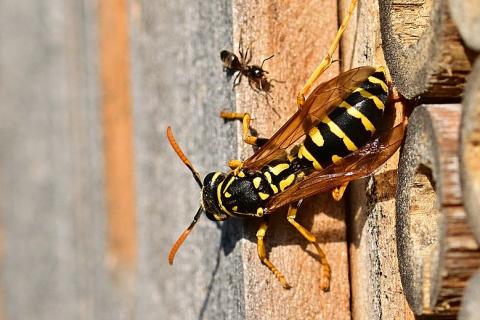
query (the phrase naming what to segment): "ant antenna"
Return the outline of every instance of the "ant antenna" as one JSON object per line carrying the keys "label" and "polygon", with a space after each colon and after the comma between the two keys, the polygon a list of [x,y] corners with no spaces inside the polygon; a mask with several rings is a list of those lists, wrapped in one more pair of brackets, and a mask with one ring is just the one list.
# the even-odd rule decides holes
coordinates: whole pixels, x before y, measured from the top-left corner
{"label": "ant antenna", "polygon": [[168,261],[170,265],[172,265],[175,257],[176,253],[185,240],[203,212],[203,208],[201,206],[198,210],[191,223],[182,233],[172,247],[169,253],[168,257]]}
{"label": "ant antenna", "polygon": [[260,68],[263,69],[263,66],[265,62],[266,61],[274,57],[274,55],[271,55],[271,56],[263,60],[261,64]]}
{"label": "ant antenna", "polygon": [[173,133],[170,126],[169,126],[166,133],[168,138],[169,142],[174,150],[181,160],[188,168],[192,173],[194,178],[200,187],[200,188],[204,187],[200,176],[198,172],[196,171],[191,163],[180,148],[175,139],[173,135]]}

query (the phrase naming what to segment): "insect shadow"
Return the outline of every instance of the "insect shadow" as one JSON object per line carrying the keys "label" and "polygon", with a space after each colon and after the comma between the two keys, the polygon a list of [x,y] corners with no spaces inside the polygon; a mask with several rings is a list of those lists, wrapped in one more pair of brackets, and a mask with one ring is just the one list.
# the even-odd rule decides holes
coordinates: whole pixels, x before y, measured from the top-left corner
{"label": "insect shadow", "polygon": [[[206,319],[206,312],[216,289],[216,281],[219,277],[218,273],[220,272],[222,256],[228,257],[234,250],[238,242],[243,239],[256,244],[257,239],[256,234],[259,223],[258,219],[253,219],[245,218],[243,219],[237,219],[227,220],[221,223],[217,223],[217,227],[221,229],[221,234],[219,246],[216,252],[214,269],[212,271],[200,312],[198,318],[200,320]],[[315,251],[309,249],[309,244],[286,219],[286,208],[270,216],[271,223],[266,236],[265,241],[266,248],[268,253],[274,247],[290,245],[298,245],[319,263],[320,261]],[[311,230],[317,215],[324,214],[331,218],[338,220],[344,220],[344,205],[331,199],[330,193],[325,193],[305,200],[299,210],[297,217],[299,222],[308,229]],[[333,242],[342,242],[346,240],[345,229],[330,229],[314,232],[318,238],[320,245]]]}

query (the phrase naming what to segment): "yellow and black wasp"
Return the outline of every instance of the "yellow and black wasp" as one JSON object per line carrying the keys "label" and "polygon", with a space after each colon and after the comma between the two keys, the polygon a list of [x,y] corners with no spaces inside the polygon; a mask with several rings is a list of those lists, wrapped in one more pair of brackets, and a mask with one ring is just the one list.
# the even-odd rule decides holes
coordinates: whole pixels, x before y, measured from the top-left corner
{"label": "yellow and black wasp", "polygon": [[384,110],[391,93],[383,68],[363,67],[353,69],[317,86],[305,101],[304,96],[317,78],[330,64],[332,55],[357,1],[352,0],[348,15],[342,23],[328,54],[309,79],[297,98],[299,109],[270,139],[261,140],[249,134],[250,115],[223,111],[221,117],[228,119],[242,119],[244,142],[261,147],[245,161],[233,160],[229,162],[231,172],[211,172],[202,180],[175,141],[170,128],[167,129],[167,136],[175,151],[192,172],[201,189],[201,200],[200,207],[192,222],[172,247],[168,258],[171,265],[178,249],[203,212],[210,220],[221,221],[236,217],[258,217],[261,221],[257,234],[258,255],[261,261],[273,272],[284,288],[291,288],[284,276],[266,256],[264,239],[268,226],[267,216],[288,205],[287,220],[317,249],[322,267],[321,287],[325,291],[329,289],[330,275],[330,266],[314,235],[296,221],[297,210],[303,199],[332,189],[335,198],[340,198],[348,182],[369,175],[394,154],[403,140],[404,128],[403,122],[389,130],[378,132],[383,120]]}

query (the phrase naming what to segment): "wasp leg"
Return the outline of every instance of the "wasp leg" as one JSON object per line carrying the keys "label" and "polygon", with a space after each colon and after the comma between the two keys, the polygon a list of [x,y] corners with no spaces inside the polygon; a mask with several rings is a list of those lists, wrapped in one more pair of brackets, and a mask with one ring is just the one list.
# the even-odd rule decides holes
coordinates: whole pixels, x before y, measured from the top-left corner
{"label": "wasp leg", "polygon": [[227,164],[232,170],[234,170],[242,166],[243,164],[243,162],[242,161],[237,159],[232,159],[234,160],[229,160]]}
{"label": "wasp leg", "polygon": [[281,284],[285,289],[290,289],[291,287],[287,282],[283,275],[273,264],[266,256],[266,252],[264,244],[264,239],[266,232],[268,228],[268,223],[265,219],[261,224],[256,234],[257,240],[257,250],[259,258],[263,264],[267,266],[274,274]]}
{"label": "wasp leg", "polygon": [[331,270],[325,254],[318,244],[316,237],[301,225],[295,220],[298,207],[300,202],[295,205],[290,204],[288,211],[287,219],[302,235],[306,239],[315,246],[319,256],[321,265],[322,265],[322,269],[321,288],[325,291],[329,291],[330,286],[330,282]]}
{"label": "wasp leg", "polygon": [[336,188],[332,190],[332,196],[335,201],[340,201],[342,198],[347,187],[349,182],[345,182],[345,183],[341,185],[342,186]]}
{"label": "wasp leg", "polygon": [[351,0],[351,2],[347,14],[344,18],[330,47],[326,55],[321,62],[314,71],[306,82],[304,86],[298,94],[297,97],[297,104],[300,109],[305,102],[305,95],[310,89],[313,84],[319,77],[332,63],[332,57],[347,26],[350,18],[352,16],[358,0]]}
{"label": "wasp leg", "polygon": [[242,127],[243,139],[245,143],[259,147],[266,143],[269,139],[260,138],[250,135],[249,127],[250,128],[251,117],[249,113],[226,112],[222,111],[220,114],[221,117],[227,120],[242,120]]}

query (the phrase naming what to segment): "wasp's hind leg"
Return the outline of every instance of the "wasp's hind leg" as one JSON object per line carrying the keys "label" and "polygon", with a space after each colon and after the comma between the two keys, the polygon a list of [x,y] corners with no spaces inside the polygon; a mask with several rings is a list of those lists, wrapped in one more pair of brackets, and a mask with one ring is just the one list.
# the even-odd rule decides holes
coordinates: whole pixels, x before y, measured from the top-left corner
{"label": "wasp's hind leg", "polygon": [[358,0],[351,0],[351,2],[347,14],[344,18],[330,47],[326,55],[321,62],[314,71],[306,82],[304,86],[298,94],[297,97],[297,104],[300,109],[305,102],[305,96],[310,89],[313,84],[320,76],[332,63],[332,57],[347,26],[350,18],[352,16]]}
{"label": "wasp's hind leg", "polygon": [[321,265],[322,263],[322,269],[321,288],[325,291],[329,291],[330,285],[331,270],[325,254],[319,245],[315,236],[295,220],[298,207],[301,202],[294,205],[290,204],[288,211],[287,219],[302,235],[306,239],[315,246],[318,253],[320,260]]}
{"label": "wasp's hind leg", "polygon": [[262,263],[268,267],[274,274],[280,282],[282,286],[286,289],[290,289],[291,287],[287,282],[284,276],[273,264],[266,256],[266,252],[264,244],[264,239],[266,232],[268,228],[268,220],[263,220],[256,234],[257,240],[257,249],[258,255]]}
{"label": "wasp's hind leg", "polygon": [[242,120],[242,134],[244,142],[248,144],[260,147],[269,140],[264,138],[259,138],[250,134],[250,127],[251,117],[249,113],[226,112],[221,112],[220,115],[223,119],[230,120]]}

